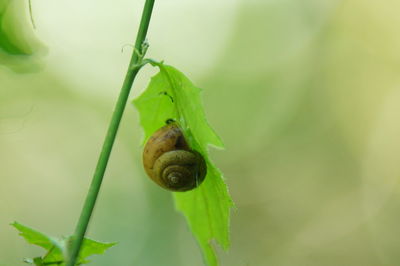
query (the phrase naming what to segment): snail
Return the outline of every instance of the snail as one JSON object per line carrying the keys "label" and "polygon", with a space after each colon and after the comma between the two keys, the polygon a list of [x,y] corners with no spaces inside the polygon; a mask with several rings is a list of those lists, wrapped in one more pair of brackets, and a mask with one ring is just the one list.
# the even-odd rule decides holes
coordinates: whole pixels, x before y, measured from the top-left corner
{"label": "snail", "polygon": [[197,151],[190,149],[180,128],[175,121],[167,120],[167,125],[163,126],[152,135],[145,145],[143,153],[143,163],[145,171],[152,180],[163,188],[174,191],[187,191],[195,188],[202,183],[206,175],[206,163],[202,155]]}

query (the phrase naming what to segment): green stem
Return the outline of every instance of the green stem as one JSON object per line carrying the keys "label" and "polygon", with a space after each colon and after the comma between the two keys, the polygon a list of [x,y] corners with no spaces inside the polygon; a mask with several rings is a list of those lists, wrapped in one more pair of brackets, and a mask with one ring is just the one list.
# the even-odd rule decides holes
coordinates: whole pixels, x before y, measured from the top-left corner
{"label": "green stem", "polygon": [[144,7],[140,24],[135,44],[135,48],[133,52],[129,66],[117,101],[101,151],[95,171],[80,217],[76,227],[74,236],[67,263],[67,266],[74,266],[77,261],[82,243],[93,211],[103,178],[114,142],[118,129],[127,101],[133,82],[141,66],[144,51],[142,46],[145,40],[155,0],[146,0]]}

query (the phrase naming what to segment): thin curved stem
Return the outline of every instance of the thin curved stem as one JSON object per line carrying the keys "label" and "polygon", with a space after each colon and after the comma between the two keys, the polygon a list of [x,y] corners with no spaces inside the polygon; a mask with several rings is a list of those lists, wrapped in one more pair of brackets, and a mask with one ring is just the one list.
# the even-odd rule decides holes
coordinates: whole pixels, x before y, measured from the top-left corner
{"label": "thin curved stem", "polygon": [[34,29],[36,29],[36,25],[33,17],[32,4],[31,0],[28,0],[29,11],[30,17],[31,22]]}
{"label": "thin curved stem", "polygon": [[75,232],[68,258],[67,266],[73,266],[76,264],[85,234],[93,211],[103,178],[120,123],[128,98],[133,82],[140,68],[145,50],[145,46],[144,45],[155,0],[146,0],[144,7],[132,57],[116,104],[103,145],[94,174],[91,184],[88,191],[80,217],[76,226]]}

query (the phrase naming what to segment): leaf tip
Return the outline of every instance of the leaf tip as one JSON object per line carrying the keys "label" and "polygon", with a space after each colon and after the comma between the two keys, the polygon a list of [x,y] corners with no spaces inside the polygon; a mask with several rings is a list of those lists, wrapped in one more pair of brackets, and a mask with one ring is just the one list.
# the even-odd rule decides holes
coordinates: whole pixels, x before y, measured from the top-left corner
{"label": "leaf tip", "polygon": [[14,221],[9,224],[9,225],[13,227],[22,233],[21,231],[21,227],[22,229],[24,226],[16,221]]}

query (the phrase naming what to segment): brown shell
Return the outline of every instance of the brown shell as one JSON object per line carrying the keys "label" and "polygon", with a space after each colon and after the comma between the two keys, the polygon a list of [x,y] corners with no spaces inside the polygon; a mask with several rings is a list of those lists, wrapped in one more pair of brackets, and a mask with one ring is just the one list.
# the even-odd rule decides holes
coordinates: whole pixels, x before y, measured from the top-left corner
{"label": "brown shell", "polygon": [[202,156],[197,152],[190,149],[179,126],[175,123],[171,123],[161,128],[152,135],[144,147],[143,158],[144,167],[146,172],[151,179],[159,185],[167,189],[175,191],[186,191],[195,188],[204,180],[206,173],[206,164]]}

